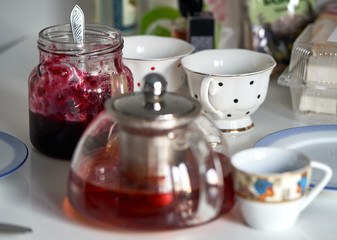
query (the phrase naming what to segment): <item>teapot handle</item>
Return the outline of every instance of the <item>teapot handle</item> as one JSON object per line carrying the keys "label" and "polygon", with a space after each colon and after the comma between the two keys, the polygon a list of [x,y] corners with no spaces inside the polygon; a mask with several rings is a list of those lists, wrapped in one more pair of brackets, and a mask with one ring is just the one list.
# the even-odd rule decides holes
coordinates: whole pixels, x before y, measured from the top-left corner
{"label": "teapot handle", "polygon": [[[195,217],[196,221],[202,219],[203,222],[207,222],[217,216],[220,212],[223,204],[224,194],[224,186],[222,169],[220,160],[218,156],[212,151],[209,156],[213,159],[214,163],[214,168],[211,170],[207,168],[207,160],[199,154],[196,156],[198,160],[199,164],[199,176],[200,180],[199,199],[198,208]],[[208,201],[208,195],[212,192],[212,199],[216,199],[217,202],[210,204]],[[216,180],[216,184],[213,183],[212,180]],[[216,178],[212,179],[216,174],[217,176]],[[213,177],[209,175],[214,174]]]}
{"label": "teapot handle", "polygon": [[[191,151],[195,162],[198,164],[198,171],[192,172],[193,176],[199,177],[198,195],[199,193],[197,209],[195,211],[194,207],[185,199],[179,199],[178,206],[182,221],[187,225],[191,226],[207,222],[216,217],[220,212],[222,208],[224,196],[224,186],[222,168],[221,162],[219,156],[213,151],[204,137],[200,130],[190,129],[185,134],[185,140],[190,149],[186,151]],[[180,164],[173,177],[175,184],[174,188],[177,194],[179,194],[181,190],[188,192],[194,191],[195,187],[191,188],[189,178],[191,178],[191,171],[187,171],[186,167],[182,168]]]}

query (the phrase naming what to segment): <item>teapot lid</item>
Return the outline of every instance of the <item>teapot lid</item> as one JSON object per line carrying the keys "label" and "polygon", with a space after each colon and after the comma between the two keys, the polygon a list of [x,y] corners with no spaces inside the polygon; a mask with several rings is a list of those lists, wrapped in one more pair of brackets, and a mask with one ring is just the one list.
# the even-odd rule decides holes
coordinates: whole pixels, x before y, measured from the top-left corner
{"label": "teapot lid", "polygon": [[160,74],[152,73],[145,76],[143,92],[130,93],[121,95],[108,100],[105,106],[108,113],[112,114],[119,124],[123,126],[140,129],[167,130],[188,124],[196,118],[200,114],[201,108],[200,103],[192,98],[169,92],[166,92],[166,81]]}

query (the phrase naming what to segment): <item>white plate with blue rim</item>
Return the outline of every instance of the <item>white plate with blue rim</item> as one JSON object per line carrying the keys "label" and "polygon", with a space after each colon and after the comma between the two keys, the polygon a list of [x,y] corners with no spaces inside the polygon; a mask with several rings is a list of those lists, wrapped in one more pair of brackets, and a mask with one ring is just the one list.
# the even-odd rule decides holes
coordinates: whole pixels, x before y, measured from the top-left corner
{"label": "white plate with blue rim", "polygon": [[[253,147],[264,147],[269,146],[292,149],[299,151],[307,155],[310,159],[324,163],[328,165],[333,169],[334,175],[325,189],[333,190],[337,190],[337,125],[312,125],[310,126],[306,126],[287,129],[276,132],[266,136],[257,142]],[[313,172],[312,179],[313,185],[320,178],[320,174],[317,172]]]}
{"label": "white plate with blue rim", "polygon": [[27,147],[22,141],[11,135],[0,131],[0,179],[2,179],[10,175],[10,174],[14,172],[22,166],[25,162],[28,156],[28,151]]}

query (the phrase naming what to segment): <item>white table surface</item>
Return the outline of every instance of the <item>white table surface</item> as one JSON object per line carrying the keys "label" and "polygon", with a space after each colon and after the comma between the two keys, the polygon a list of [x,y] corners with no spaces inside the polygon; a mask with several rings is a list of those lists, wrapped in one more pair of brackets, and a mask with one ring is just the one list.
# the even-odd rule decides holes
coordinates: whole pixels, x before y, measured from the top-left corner
{"label": "white table surface", "polygon": [[[264,232],[252,229],[246,226],[238,209],[238,204],[227,214],[210,223],[200,226],[187,229],[164,231],[139,231],[115,228],[105,228],[93,225],[80,217],[69,208],[66,199],[66,191],[70,162],[46,157],[35,150],[29,140],[28,109],[28,77],[30,72],[38,62],[38,52],[35,38],[27,38],[0,55],[0,131],[6,132],[13,135],[23,141],[29,149],[29,155],[25,164],[17,171],[0,181],[0,222],[19,224],[31,227],[34,232],[21,234],[8,234],[0,233],[0,239],[32,239],[36,240],[69,239],[98,239],[102,240],[107,239],[129,240],[136,239],[186,240],[245,239],[253,240],[276,239],[288,240],[297,239],[337,239],[337,191],[323,191],[308,208],[304,210],[295,226],[288,230],[281,232]],[[232,153],[252,146],[261,138],[273,132],[287,128],[305,125],[296,121],[291,108],[290,89],[276,85],[276,79],[271,79],[267,99],[257,112],[252,115],[255,126],[252,130],[245,134],[237,135],[227,139]]]}

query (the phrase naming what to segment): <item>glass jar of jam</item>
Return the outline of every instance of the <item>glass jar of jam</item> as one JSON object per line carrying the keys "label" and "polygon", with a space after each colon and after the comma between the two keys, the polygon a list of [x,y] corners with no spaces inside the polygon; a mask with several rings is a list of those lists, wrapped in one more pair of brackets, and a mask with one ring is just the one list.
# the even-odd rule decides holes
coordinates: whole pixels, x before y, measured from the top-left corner
{"label": "glass jar of jam", "polygon": [[85,42],[80,44],[74,43],[71,28],[69,24],[48,27],[40,32],[38,41],[39,57],[39,63],[32,71],[29,77],[29,115],[30,137],[32,143],[36,149],[45,154],[54,157],[66,159],[70,159],[80,137],[90,121],[103,110],[105,101],[111,97],[127,92],[133,92],[133,80],[131,72],[122,62],[123,39],[119,30],[111,27],[100,25],[86,25],[85,36]]}

